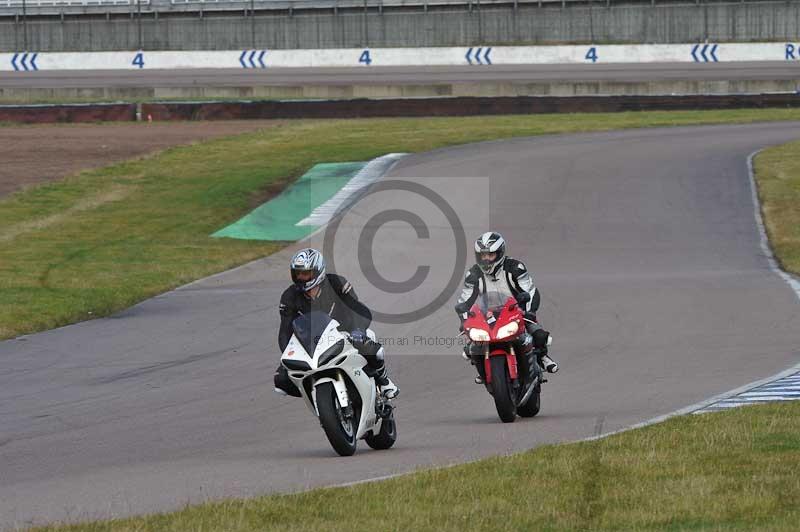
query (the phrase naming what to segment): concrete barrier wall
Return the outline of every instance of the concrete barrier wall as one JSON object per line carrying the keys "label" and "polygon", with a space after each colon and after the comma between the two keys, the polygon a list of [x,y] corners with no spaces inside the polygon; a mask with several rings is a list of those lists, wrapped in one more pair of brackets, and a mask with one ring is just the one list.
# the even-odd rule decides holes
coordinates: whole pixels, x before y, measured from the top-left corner
{"label": "concrete barrier wall", "polygon": [[800,62],[800,43],[691,43],[660,45],[598,45],[482,47],[402,48],[352,48],[348,49],[188,51],[52,53],[48,52],[0,53],[0,71],[190,69],[224,68],[261,69],[270,68],[349,67],[471,65],[476,68],[489,68],[493,65],[558,64],[649,63],[767,61]]}
{"label": "concrete barrier wall", "polygon": [[653,43],[800,40],[800,1],[662,5],[569,5],[565,7],[525,5],[467,10],[464,6],[424,10],[419,8],[337,12],[257,13],[252,18],[236,12],[224,15],[207,13],[201,18],[198,13],[148,14],[140,20],[133,14],[119,18],[91,16],[42,19],[30,17],[24,29],[22,19],[0,18],[0,51],[34,50],[41,51],[156,50],[222,50],[243,48],[294,49],[328,48],[457,46],[583,42],[606,43]]}

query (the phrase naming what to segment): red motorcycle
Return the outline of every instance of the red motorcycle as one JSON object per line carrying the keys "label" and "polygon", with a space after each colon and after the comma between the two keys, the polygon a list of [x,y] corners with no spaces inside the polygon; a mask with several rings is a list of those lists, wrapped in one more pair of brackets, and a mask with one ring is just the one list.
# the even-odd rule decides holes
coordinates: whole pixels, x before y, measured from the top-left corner
{"label": "red motorcycle", "polygon": [[512,342],[525,333],[525,316],[514,298],[505,296],[497,292],[488,292],[478,299],[467,314],[467,318],[464,323],[464,332],[473,343],[483,348],[484,356],[485,386],[494,399],[496,409],[501,420],[506,423],[515,421],[517,415],[524,417],[532,417],[539,413],[542,376],[542,369],[532,352],[528,357],[515,353]]}

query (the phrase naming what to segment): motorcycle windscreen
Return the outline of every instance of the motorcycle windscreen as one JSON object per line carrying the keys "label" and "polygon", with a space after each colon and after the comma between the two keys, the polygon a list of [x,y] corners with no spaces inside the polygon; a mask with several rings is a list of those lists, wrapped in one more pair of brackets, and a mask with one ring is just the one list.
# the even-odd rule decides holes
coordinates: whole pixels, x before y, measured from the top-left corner
{"label": "motorcycle windscreen", "polygon": [[510,296],[507,294],[502,293],[498,291],[490,291],[484,293],[479,299],[479,305],[483,314],[486,315],[489,310],[493,311],[498,316],[500,312],[505,305]]}
{"label": "motorcycle windscreen", "polygon": [[315,311],[304,315],[300,316],[293,321],[293,328],[295,336],[309,355],[313,357],[317,345],[331,320],[330,316],[323,312]]}

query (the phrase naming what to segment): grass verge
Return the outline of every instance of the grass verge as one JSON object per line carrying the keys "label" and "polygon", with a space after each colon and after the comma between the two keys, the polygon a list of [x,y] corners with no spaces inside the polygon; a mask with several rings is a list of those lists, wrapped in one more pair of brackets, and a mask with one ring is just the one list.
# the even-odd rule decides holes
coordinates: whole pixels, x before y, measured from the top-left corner
{"label": "grass verge", "polygon": [[775,255],[782,268],[796,275],[800,275],[800,141],[765,149],[755,157],[754,165],[763,216],[769,240]]}
{"label": "grass verge", "polygon": [[208,238],[211,233],[240,217],[278,186],[318,163],[366,160],[390,152],[417,152],[451,145],[511,137],[645,127],[735,123],[782,120],[800,120],[800,110],[770,109],[698,112],[636,112],[609,114],[539,115],[451,118],[289,121],[259,132],[168,150],[154,157],[118,164],[25,191],[0,201],[0,338],[7,338],[109,314],[179,285],[274,252],[281,244]]}
{"label": "grass verge", "polygon": [[795,531],[800,520],[800,476],[796,475],[800,457],[800,402],[745,407],[712,414],[682,416],[663,423],[590,442],[546,446],[517,455],[493,458],[445,469],[426,471],[378,483],[245,500],[233,500],[187,508],[173,513],[66,527],[46,527],[42,531],[173,531],[196,530],[253,531],[276,530],[282,532],[317,530],[331,531],[374,530],[442,531],[601,530],[750,530]]}

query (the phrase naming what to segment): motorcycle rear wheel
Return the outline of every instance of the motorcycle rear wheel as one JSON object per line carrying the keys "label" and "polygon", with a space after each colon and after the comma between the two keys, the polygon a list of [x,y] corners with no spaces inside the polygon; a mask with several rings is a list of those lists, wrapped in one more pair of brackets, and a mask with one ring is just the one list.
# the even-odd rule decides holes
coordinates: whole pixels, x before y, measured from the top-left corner
{"label": "motorcycle rear wheel", "polygon": [[522,417],[528,418],[536,416],[539,413],[541,404],[541,384],[537,383],[535,388],[531,395],[526,402],[526,403],[517,407],[517,413]]}
{"label": "motorcycle rear wheel", "polygon": [[390,415],[382,420],[380,431],[376,434],[370,433],[365,436],[365,441],[372,449],[379,450],[383,450],[391,448],[396,441],[397,435],[396,425],[393,411]]}

